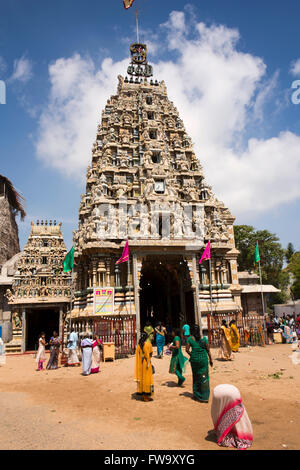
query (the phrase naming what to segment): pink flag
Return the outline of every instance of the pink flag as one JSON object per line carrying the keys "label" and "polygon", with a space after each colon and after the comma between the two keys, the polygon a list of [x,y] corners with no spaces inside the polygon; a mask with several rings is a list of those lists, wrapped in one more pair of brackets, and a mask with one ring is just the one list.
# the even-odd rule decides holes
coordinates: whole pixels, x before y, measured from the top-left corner
{"label": "pink flag", "polygon": [[207,244],[207,245],[205,249],[199,262],[199,264],[201,264],[203,260],[204,261],[211,258],[210,245],[210,240]]}
{"label": "pink flag", "polygon": [[127,240],[125,245],[123,251],[121,258],[115,263],[118,264],[119,264],[123,262],[127,262],[129,259],[129,249],[128,240]]}

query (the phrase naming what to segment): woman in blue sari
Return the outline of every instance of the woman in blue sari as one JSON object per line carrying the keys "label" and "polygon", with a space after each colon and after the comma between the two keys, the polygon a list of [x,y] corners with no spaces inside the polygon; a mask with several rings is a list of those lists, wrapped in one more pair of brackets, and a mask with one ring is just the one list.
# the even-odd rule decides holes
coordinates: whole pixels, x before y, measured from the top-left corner
{"label": "woman in blue sari", "polygon": [[157,356],[158,358],[162,358],[163,354],[163,350],[165,343],[166,329],[162,324],[161,322],[158,322],[158,324],[155,329],[156,342],[157,350]]}
{"label": "woman in blue sari", "polygon": [[84,338],[81,342],[82,358],[82,375],[86,376],[91,374],[92,359],[93,347],[92,334],[87,332]]}

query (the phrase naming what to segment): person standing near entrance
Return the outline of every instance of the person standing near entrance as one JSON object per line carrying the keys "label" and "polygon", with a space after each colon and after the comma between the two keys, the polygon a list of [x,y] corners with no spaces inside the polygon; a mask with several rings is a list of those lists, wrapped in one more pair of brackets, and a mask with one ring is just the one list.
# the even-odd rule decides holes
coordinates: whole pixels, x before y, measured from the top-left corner
{"label": "person standing near entrance", "polygon": [[98,335],[94,335],[93,338],[93,343],[92,347],[93,347],[92,353],[92,357],[91,374],[98,373],[100,369],[101,354],[99,350],[103,349],[102,343]]}
{"label": "person standing near entrance", "polygon": [[189,338],[190,334],[190,326],[188,324],[184,324],[182,328],[183,332],[183,344],[186,345],[187,343],[187,339]]}
{"label": "person standing near entrance", "polygon": [[47,364],[46,368],[49,369],[57,369],[58,367],[59,352],[61,343],[61,339],[56,331],[54,331],[49,343],[50,345],[50,358]]}
{"label": "person standing near entrance", "polygon": [[[193,397],[198,401],[207,403],[210,395],[209,374],[209,365],[213,368],[213,363],[207,339],[205,336],[201,338],[199,326],[195,325],[192,330],[192,335],[187,340],[186,351],[190,358],[193,376]],[[208,365],[208,357],[209,359],[209,363]]]}
{"label": "person standing near entrance", "polygon": [[154,336],[154,330],[149,320],[146,322],[146,326],[144,327],[144,331],[148,336],[146,341],[151,342],[151,344],[153,344]]}
{"label": "person standing near entrance", "polygon": [[91,374],[91,370],[92,362],[93,342],[91,338],[92,334],[88,332],[84,333],[84,338],[81,342],[82,358],[82,375],[86,376]]}
{"label": "person standing near entrance", "polygon": [[234,352],[238,352],[240,345],[239,338],[239,334],[238,329],[236,325],[236,321],[234,319],[232,320],[231,320],[229,324],[230,326],[230,334],[231,338],[232,350]]}
{"label": "person standing near entrance", "polygon": [[43,364],[46,360],[45,349],[46,345],[47,345],[44,332],[42,332],[39,338],[39,345],[36,357],[36,361],[38,365],[38,369],[36,370],[40,371],[43,370]]}
{"label": "person standing near entrance", "polygon": [[231,360],[233,359],[232,348],[232,344],[231,340],[230,331],[225,320],[222,320],[221,331],[221,341],[219,354],[219,358],[225,360]]}
{"label": "person standing near entrance", "polygon": [[166,328],[163,326],[161,322],[158,322],[158,324],[156,328],[155,329],[156,340],[157,350],[157,356],[160,358],[162,358],[163,354],[163,350],[165,343],[166,332]]}
{"label": "person standing near entrance", "polygon": [[78,335],[74,328],[73,328],[69,336],[67,345],[68,353],[68,366],[71,366],[80,365],[80,364],[77,353],[78,337]]}
{"label": "person standing near entrance", "polygon": [[148,335],[144,330],[141,334],[139,342],[136,349],[136,357],[135,364],[134,379],[137,383],[137,395],[142,395],[145,402],[151,401],[151,397],[154,393],[153,378],[153,370],[151,362],[151,358],[153,353],[152,343],[149,341],[147,341]]}
{"label": "person standing near entrance", "polygon": [[183,375],[185,370],[188,359],[183,356],[181,348],[180,330],[178,329],[174,330],[174,328],[172,332],[173,341],[169,348],[172,352],[172,355],[170,364],[169,373],[174,374],[178,377],[178,386],[182,386],[182,385],[186,379]]}

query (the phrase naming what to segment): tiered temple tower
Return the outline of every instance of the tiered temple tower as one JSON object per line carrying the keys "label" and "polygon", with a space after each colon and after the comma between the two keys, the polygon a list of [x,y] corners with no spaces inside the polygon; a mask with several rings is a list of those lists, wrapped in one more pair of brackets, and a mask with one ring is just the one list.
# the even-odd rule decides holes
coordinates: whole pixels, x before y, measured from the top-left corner
{"label": "tiered temple tower", "polygon": [[57,224],[51,221],[37,221],[36,225],[32,222],[30,235],[20,258],[13,280],[12,291],[7,290],[6,295],[12,310],[13,334],[13,340],[14,346],[19,345],[20,350],[34,350],[39,334],[44,331],[48,340],[54,329],[62,335],[62,326],[64,318],[69,308],[71,291],[71,275],[63,272],[63,260],[67,252],[61,229],[61,223]]}
{"label": "tiered temple tower", "polygon": [[[205,181],[201,165],[194,152],[192,142],[175,106],[168,98],[165,83],[152,80],[152,68],[147,61],[147,49],[145,44],[132,44],[131,49],[131,63],[128,69],[129,78],[118,77],[119,83],[117,93],[107,101],[92,150],[92,161],[87,171],[86,193],[81,196],[78,231],[74,232],[76,271],[76,298],[72,315],[76,322],[93,318],[93,288],[98,287],[115,287],[115,315],[136,315],[136,325],[138,332],[148,318],[152,321],[160,320],[178,327],[185,320],[190,323],[199,322],[202,316],[202,327],[206,328],[206,314],[213,308],[214,312],[231,312],[240,310],[240,288],[237,275],[237,251],[235,247],[233,228],[234,218],[224,204],[218,201]],[[198,262],[204,246],[210,239],[212,250],[212,305],[210,301],[209,271],[207,261],[200,266]],[[130,263],[115,264],[127,239],[129,240]]]}

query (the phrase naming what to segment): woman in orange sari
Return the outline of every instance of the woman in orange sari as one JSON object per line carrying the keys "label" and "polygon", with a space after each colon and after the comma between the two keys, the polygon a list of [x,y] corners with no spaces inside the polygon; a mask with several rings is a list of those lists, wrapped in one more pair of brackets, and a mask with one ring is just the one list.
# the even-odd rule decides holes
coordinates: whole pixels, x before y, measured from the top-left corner
{"label": "woman in orange sari", "polygon": [[135,369],[134,378],[137,383],[137,395],[142,395],[145,402],[149,402],[154,392],[153,379],[153,372],[152,368],[151,359],[153,351],[152,344],[150,341],[147,341],[148,335],[146,332],[142,332],[139,342],[136,349],[136,354]]}
{"label": "woman in orange sari", "polygon": [[221,341],[219,354],[219,358],[225,360],[232,360],[233,358],[232,349],[232,345],[230,333],[230,329],[227,326],[227,324],[225,320],[222,321],[221,332]]}
{"label": "woman in orange sari", "polygon": [[230,332],[232,347],[232,351],[234,352],[238,352],[240,345],[239,338],[239,334],[238,329],[236,326],[236,322],[235,320],[231,320],[230,324]]}

